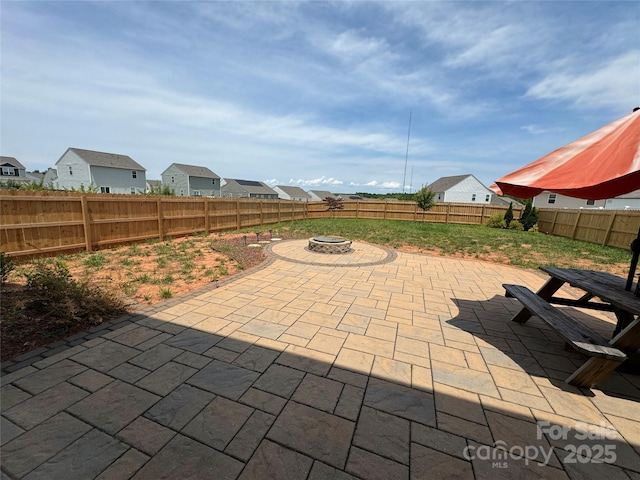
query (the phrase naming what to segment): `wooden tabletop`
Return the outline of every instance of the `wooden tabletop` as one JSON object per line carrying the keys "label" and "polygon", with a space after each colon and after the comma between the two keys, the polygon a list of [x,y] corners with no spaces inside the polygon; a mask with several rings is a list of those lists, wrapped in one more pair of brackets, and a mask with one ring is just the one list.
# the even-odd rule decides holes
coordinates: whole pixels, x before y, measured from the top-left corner
{"label": "wooden tabletop", "polygon": [[626,280],[610,273],[589,270],[569,269],[544,266],[539,268],[551,276],[559,279],[573,286],[581,289],[620,309],[635,315],[640,315],[640,297],[636,296],[632,291],[625,290]]}

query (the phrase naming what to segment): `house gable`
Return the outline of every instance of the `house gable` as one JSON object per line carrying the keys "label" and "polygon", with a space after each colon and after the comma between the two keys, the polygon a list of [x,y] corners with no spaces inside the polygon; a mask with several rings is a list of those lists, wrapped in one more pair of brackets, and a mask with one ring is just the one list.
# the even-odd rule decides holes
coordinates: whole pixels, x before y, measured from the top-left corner
{"label": "house gable", "polygon": [[16,181],[22,181],[29,180],[26,176],[26,169],[15,157],[0,156],[0,180],[3,182],[11,180]]}

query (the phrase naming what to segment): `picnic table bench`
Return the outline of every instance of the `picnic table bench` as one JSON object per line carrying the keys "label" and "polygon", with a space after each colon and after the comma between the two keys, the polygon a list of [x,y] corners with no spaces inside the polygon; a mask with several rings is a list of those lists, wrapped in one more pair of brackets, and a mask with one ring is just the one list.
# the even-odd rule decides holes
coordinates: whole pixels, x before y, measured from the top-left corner
{"label": "picnic table bench", "polygon": [[[625,280],[609,273],[584,270],[541,267],[551,278],[535,293],[523,286],[507,284],[503,285],[508,296],[517,298],[523,305],[522,309],[511,320],[523,324],[534,314],[544,321],[565,340],[568,345],[589,358],[579,369],[567,378],[567,383],[577,386],[591,388],[605,378],[640,348],[640,311],[640,297],[629,291],[625,291]],[[554,307],[552,303],[614,312],[618,320],[612,338],[608,340],[594,332],[574,318]],[[565,282],[585,291],[585,295],[578,299],[571,299],[553,296]],[[595,297],[601,301],[594,301]]]}

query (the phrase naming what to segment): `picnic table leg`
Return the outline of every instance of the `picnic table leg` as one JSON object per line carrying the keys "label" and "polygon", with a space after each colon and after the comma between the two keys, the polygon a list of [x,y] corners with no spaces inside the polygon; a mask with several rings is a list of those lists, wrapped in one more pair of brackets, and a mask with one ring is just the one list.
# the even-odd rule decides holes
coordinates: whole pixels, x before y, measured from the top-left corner
{"label": "picnic table leg", "polygon": [[592,388],[603,380],[617,368],[622,362],[601,358],[593,357],[588,360],[575,372],[566,380],[566,383],[579,387]]}
{"label": "picnic table leg", "polygon": [[[546,300],[549,300],[560,288],[564,283],[564,281],[551,276],[547,281],[536,293],[537,295]],[[532,315],[526,308],[522,308],[512,319],[512,321],[522,324],[526,323]]]}

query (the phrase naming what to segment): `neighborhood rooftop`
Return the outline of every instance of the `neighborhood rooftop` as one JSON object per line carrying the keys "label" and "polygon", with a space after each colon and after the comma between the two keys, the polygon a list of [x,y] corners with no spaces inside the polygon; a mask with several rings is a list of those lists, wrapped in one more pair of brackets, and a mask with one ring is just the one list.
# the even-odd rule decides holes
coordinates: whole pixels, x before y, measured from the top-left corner
{"label": "neighborhood rooftop", "polygon": [[87,163],[87,164],[95,166],[137,170],[146,171],[146,169],[135,161],[130,157],[126,155],[115,154],[111,153],[86,150],[72,147],[67,150],[74,153]]}

